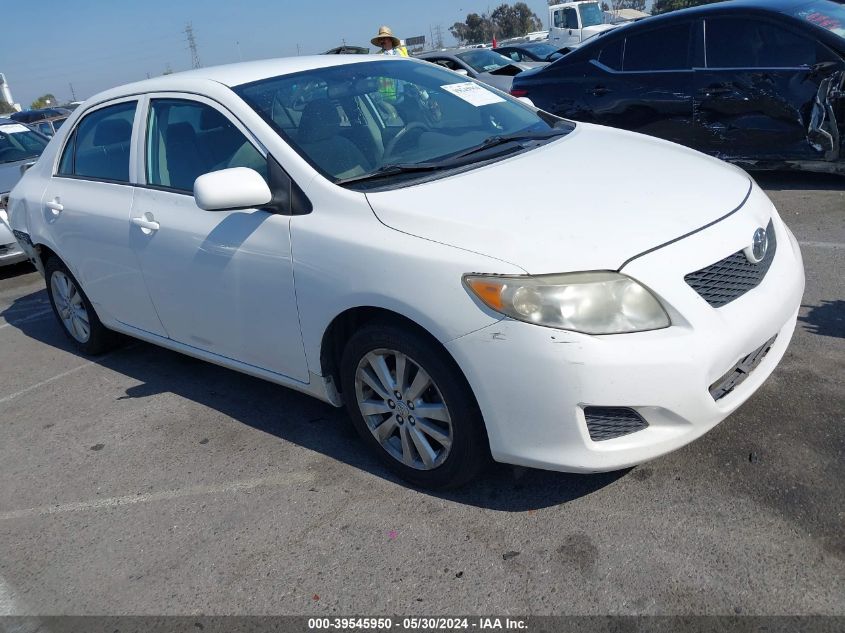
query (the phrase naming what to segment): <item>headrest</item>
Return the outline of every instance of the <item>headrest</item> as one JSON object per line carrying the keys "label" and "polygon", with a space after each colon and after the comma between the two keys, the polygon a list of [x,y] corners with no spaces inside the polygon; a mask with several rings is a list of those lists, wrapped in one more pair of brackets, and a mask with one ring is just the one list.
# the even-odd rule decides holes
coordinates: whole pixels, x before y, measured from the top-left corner
{"label": "headrest", "polygon": [[132,129],[132,124],[128,121],[124,119],[107,119],[99,123],[96,128],[93,141],[93,146],[104,146],[122,143],[129,143],[131,139]]}
{"label": "headrest", "polygon": [[191,124],[186,122],[180,122],[168,126],[166,132],[167,136],[166,140],[168,144],[173,143],[188,143],[195,142],[196,138],[196,134]]}
{"label": "headrest", "polygon": [[229,121],[218,111],[209,107],[201,109],[200,121],[199,125],[201,130],[209,130],[227,126],[229,125]]}
{"label": "headrest", "polygon": [[316,99],[308,104],[303,111],[298,130],[298,141],[306,143],[312,143],[328,139],[338,134],[341,122],[337,108],[329,99]]}

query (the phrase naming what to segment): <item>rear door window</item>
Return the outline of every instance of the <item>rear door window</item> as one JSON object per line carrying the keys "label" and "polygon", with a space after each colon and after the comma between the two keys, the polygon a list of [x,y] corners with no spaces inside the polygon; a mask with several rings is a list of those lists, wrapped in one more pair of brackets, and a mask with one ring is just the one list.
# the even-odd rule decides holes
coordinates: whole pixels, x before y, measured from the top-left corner
{"label": "rear door window", "polygon": [[817,62],[817,44],[813,40],[788,30],[778,25],[753,19],[735,18],[707,19],[705,28],[706,48],[706,63],[708,68],[780,68],[810,66]]}
{"label": "rear door window", "polygon": [[692,48],[691,43],[691,29],[692,23],[686,22],[638,33],[627,37],[625,43],[623,67],[624,71],[651,71],[684,70],[691,69],[690,53]]}
{"label": "rear door window", "polygon": [[78,125],[66,146],[60,163],[59,174],[113,182],[128,183],[131,137],[137,102],[133,101],[105,107],[85,116]]}

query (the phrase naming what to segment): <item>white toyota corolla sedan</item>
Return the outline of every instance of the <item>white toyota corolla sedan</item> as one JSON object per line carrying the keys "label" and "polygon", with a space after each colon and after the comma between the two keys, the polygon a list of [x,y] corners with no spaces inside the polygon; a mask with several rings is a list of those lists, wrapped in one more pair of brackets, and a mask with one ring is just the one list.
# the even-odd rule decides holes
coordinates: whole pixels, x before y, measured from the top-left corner
{"label": "white toyota corolla sedan", "polygon": [[347,409],[360,434],[398,474],[415,484],[435,487],[462,484],[478,472],[488,454],[497,461],[562,471],[595,472],[629,467],[681,447],[714,427],[758,389],[786,353],[805,286],[799,246],[770,201],[745,172],[681,146],[623,131],[561,120],[426,61],[358,56],[324,56],[255,62],[169,75],[104,92],[79,107],[10,195],[10,223],[19,242],[44,275],[57,320],[84,353],[105,351],[119,332],[284,385]]}

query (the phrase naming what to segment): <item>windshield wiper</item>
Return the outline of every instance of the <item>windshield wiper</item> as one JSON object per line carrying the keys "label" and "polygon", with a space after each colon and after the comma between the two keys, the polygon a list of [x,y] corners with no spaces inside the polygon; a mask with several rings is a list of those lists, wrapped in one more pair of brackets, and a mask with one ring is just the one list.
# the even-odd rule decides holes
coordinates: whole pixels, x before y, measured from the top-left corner
{"label": "windshield wiper", "polygon": [[386,164],[371,172],[361,175],[338,180],[336,184],[340,185],[373,180],[400,174],[421,173],[448,169],[468,164],[465,158],[492,148],[513,144],[512,150],[521,149],[519,141],[538,140],[544,140],[569,133],[569,129],[563,128],[555,128],[547,130],[530,132],[521,132],[505,135],[497,135],[489,137],[480,144],[438,160],[415,163],[408,163]]}
{"label": "windshield wiper", "polygon": [[450,156],[447,160],[451,161],[460,159],[492,148],[522,141],[539,140],[546,140],[553,137],[567,134],[570,130],[566,128],[552,128],[552,129],[530,132],[519,132],[510,134],[490,136],[479,145],[472,147],[457,154]]}
{"label": "windshield wiper", "polygon": [[440,163],[422,162],[420,163],[396,164],[387,164],[382,166],[375,170],[362,175],[337,180],[336,184],[340,185],[377,179],[394,175],[409,173],[433,171],[440,169],[444,169],[450,166]]}

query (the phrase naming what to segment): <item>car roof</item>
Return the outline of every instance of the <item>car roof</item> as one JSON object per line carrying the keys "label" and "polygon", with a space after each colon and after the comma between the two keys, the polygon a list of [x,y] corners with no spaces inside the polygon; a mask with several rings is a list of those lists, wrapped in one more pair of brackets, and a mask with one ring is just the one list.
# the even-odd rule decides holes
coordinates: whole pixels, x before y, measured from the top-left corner
{"label": "car roof", "polygon": [[198,69],[169,74],[116,87],[93,96],[89,102],[100,102],[125,96],[150,92],[182,91],[193,88],[198,89],[210,83],[221,84],[230,88],[268,78],[323,68],[381,61],[396,63],[415,63],[412,59],[395,56],[361,55],[313,55],[251,61]]}
{"label": "car roof", "polygon": [[636,24],[640,25],[647,24],[651,25],[664,21],[719,12],[730,12],[747,10],[780,13],[791,13],[796,7],[812,4],[818,0],[728,0],[726,1],[716,2],[683,9],[641,19],[622,25],[617,28],[626,28]]}

